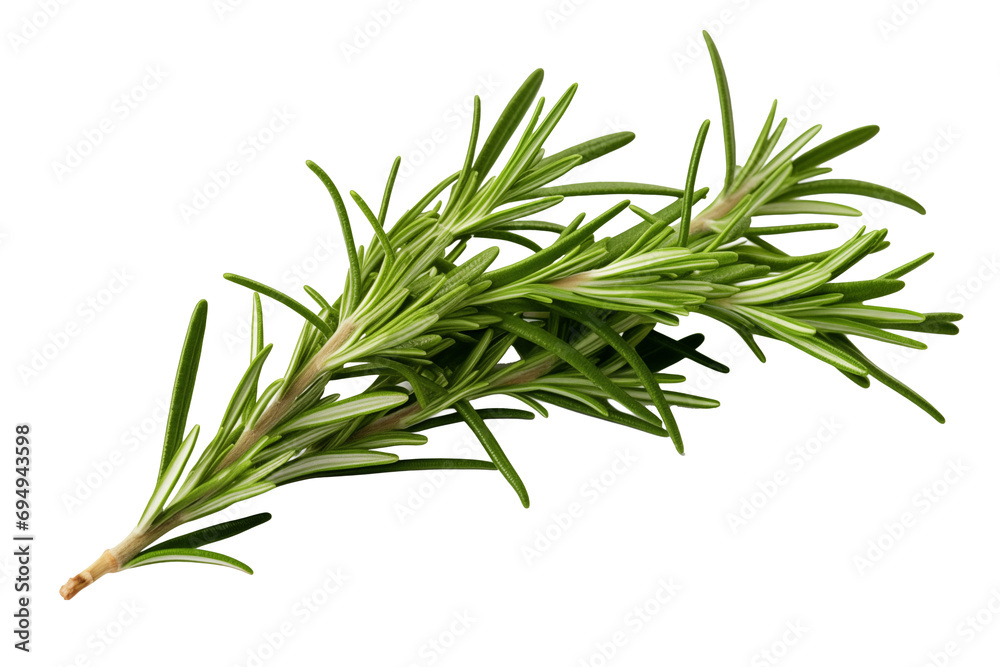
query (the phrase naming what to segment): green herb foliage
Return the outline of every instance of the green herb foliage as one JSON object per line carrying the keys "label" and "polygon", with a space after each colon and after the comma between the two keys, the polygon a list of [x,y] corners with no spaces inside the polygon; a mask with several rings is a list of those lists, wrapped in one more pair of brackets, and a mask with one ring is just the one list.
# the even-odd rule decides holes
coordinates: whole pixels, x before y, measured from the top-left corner
{"label": "green herb foliage", "polygon": [[[833,229],[832,222],[784,223],[786,215],[858,216],[857,209],[815,197],[844,194],[880,199],[923,213],[921,205],[901,193],[864,181],[826,178],[831,160],[875,137],[877,127],[861,127],[805,151],[819,131],[818,125],[782,145],[785,120],[776,121],[774,104],[748,157],[738,166],[730,91],[716,47],[706,34],[719,92],[725,153],[723,189],[698,212],[693,209],[707,194],[695,185],[709,122],[697,132],[683,189],[622,181],[552,184],[580,165],[626,146],[634,137],[628,132],[596,138],[546,156],[543,146],[574,96],[574,85],[549,110],[538,96],[544,74],[539,69],[527,77],[480,146],[480,102],[475,102],[471,134],[463,165],[390,225],[385,224],[399,160],[394,162],[381,202],[371,208],[356,191],[349,194],[374,233],[371,247],[356,246],[347,208],[331,177],[313,162],[307,163],[331,196],[347,249],[348,276],[341,297],[333,299],[307,287],[315,308],[253,280],[229,274],[224,277],[253,291],[253,331],[249,366],[238,385],[215,438],[194,456],[198,426],[184,435],[206,323],[206,303],[196,305],[181,353],[156,487],[138,526],[140,533],[180,525],[282,485],[312,478],[431,469],[498,470],[527,507],[528,490],[489,424],[501,419],[530,419],[554,406],[672,440],[679,453],[684,450],[676,415],[680,409],[715,408],[717,401],[675,390],[685,377],[665,371],[679,362],[699,364],[721,373],[729,369],[699,352],[700,334],[677,338],[663,332],[691,313],[707,316],[730,326],[763,362],[762,338],[782,341],[866,387],[875,378],[943,423],[943,416],[919,395],[873,363],[855,344],[857,338],[920,349],[926,345],[911,334],[955,334],[959,314],[921,312],[871,303],[902,289],[904,275],[929,259],[929,254],[882,275],[841,280],[841,275],[888,246],[885,229],[861,229],[848,240],[806,255],[790,255],[765,238]],[[124,567],[174,561],[216,563],[251,572],[242,562],[198,547],[257,526],[271,515],[258,515],[162,542],[136,554]],[[264,342],[260,295],[279,301],[303,317],[302,329],[285,374],[261,391],[258,382],[271,347]],[[464,422],[482,444],[484,459],[419,458],[383,450],[419,446],[433,439],[435,427]],[[673,199],[653,213],[625,199],[592,219],[561,213],[577,196],[610,195]],[[503,243],[531,251],[522,261],[497,266]],[[360,378],[364,389],[346,397],[332,391],[346,378]],[[518,398],[529,410],[487,406],[491,397]],[[602,226],[632,217],[626,232],[602,236]],[[498,242],[477,254],[467,251],[475,238]]]}

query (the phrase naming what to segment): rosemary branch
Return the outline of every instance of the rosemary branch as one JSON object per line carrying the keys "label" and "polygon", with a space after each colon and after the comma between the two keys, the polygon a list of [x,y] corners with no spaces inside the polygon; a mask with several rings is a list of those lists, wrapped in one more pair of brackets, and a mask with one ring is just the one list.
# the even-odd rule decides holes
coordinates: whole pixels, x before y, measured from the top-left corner
{"label": "rosemary branch", "polygon": [[[955,313],[925,313],[868,303],[902,290],[904,276],[930,259],[930,253],[876,277],[840,282],[840,276],[888,245],[886,230],[861,230],[845,242],[808,255],[790,256],[766,237],[834,229],[835,222],[759,225],[761,217],[792,214],[861,215],[848,205],[812,199],[813,195],[844,194],[878,198],[924,213],[923,207],[902,193],[864,181],[826,178],[828,161],[871,140],[879,128],[862,126],[804,151],[821,128],[811,128],[777,151],[786,121],[775,122],[775,102],[748,157],[737,166],[732,106],[726,77],[716,47],[706,33],[719,91],[726,167],[722,191],[696,214],[694,209],[708,192],[695,186],[709,121],[697,132],[683,189],[627,181],[550,185],[580,165],[623,147],[635,138],[630,132],[603,136],[546,156],[543,145],[573,99],[574,85],[543,115],[542,70],[530,74],[480,145],[480,100],[475,99],[470,140],[463,164],[387,227],[390,199],[400,161],[394,161],[377,214],[356,191],[349,194],[375,234],[370,247],[356,246],[345,202],[330,177],[314,163],[307,162],[332,197],[349,257],[343,294],[332,302],[312,287],[304,287],[315,308],[256,281],[227,273],[226,278],[253,290],[251,360],[211,441],[194,457],[200,427],[185,432],[206,324],[207,304],[197,304],[181,350],[156,485],[134,531],[60,589],[67,600],[105,574],[149,564],[178,561],[218,564],[253,573],[242,561],[200,548],[257,526],[271,517],[261,513],[158,542],[174,529],[279,486],[316,477],[455,468],[500,471],[527,508],[528,491],[486,423],[494,419],[531,419],[551,405],[669,439],[681,454],[685,448],[673,410],[717,407],[715,400],[666,388],[685,379],[665,370],[683,360],[725,373],[729,369],[699,352],[700,333],[677,339],[660,331],[690,314],[706,315],[731,327],[763,362],[759,338],[782,341],[835,368],[860,387],[881,381],[942,423],[945,419],[930,403],[877,366],[853,342],[857,337],[918,349],[926,345],[905,333],[957,334]],[[262,390],[258,382],[272,346],[265,344],[260,295],[274,298],[305,320],[285,374]],[[389,449],[428,442],[424,430],[463,421],[481,442],[488,459],[401,458]],[[652,213],[626,199],[591,220],[580,214],[565,224],[537,219],[563,210],[566,199],[610,194],[632,197],[668,197],[674,201]],[[466,257],[478,238],[529,248],[526,258],[498,268],[499,245]],[[499,395],[517,399],[530,409],[473,408],[473,402]],[[599,230],[628,211],[638,219],[622,233],[600,237]],[[348,397],[335,393],[341,380],[368,377],[368,387]],[[492,169],[521,126],[521,133],[502,168]]]}

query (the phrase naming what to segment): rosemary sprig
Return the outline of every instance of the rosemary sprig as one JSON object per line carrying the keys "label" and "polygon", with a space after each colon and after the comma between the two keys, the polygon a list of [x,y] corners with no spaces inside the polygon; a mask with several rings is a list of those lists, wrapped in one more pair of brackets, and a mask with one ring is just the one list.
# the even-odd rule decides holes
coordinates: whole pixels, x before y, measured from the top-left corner
{"label": "rosemary sprig", "polygon": [[[670,439],[681,454],[684,448],[674,409],[717,407],[717,401],[665,388],[685,379],[665,370],[685,359],[723,373],[729,369],[699,352],[701,334],[677,339],[657,330],[695,312],[729,324],[763,362],[757,338],[779,339],[840,371],[861,387],[881,381],[943,423],[944,417],[924,399],[874,364],[852,341],[859,337],[914,348],[926,347],[907,332],[957,334],[957,313],[923,313],[870,303],[903,288],[903,276],[927,261],[929,254],[880,276],[846,282],[838,278],[866,257],[887,247],[886,230],[860,230],[843,244],[804,256],[788,255],[767,239],[781,234],[815,232],[837,227],[834,223],[760,224],[762,217],[793,214],[860,215],[854,208],[812,198],[824,194],[849,194],[882,199],[924,213],[919,204],[901,193],[863,181],[825,178],[830,160],[872,139],[878,128],[861,127],[803,151],[821,129],[814,126],[778,150],[785,125],[772,106],[749,157],[738,167],[729,87],[716,47],[706,33],[719,91],[726,165],[723,189],[696,214],[693,209],[708,191],[694,187],[709,121],[698,130],[683,189],[641,183],[609,182],[550,185],[576,167],[627,145],[635,136],[625,132],[597,138],[547,156],[542,147],[574,96],[574,85],[546,113],[544,99],[536,99],[543,73],[535,70],[516,93],[480,147],[480,102],[475,100],[471,135],[463,164],[387,228],[385,224],[399,159],[394,162],[381,202],[373,209],[356,191],[349,194],[375,233],[371,247],[356,246],[344,199],[329,176],[315,163],[306,162],[331,195],[344,237],[349,266],[343,294],[332,302],[312,287],[304,288],[314,307],[251,279],[228,274],[224,277],[254,291],[250,365],[239,382],[214,437],[195,455],[200,426],[186,429],[206,324],[207,304],[196,305],[181,352],[156,484],[133,533],[60,589],[67,600],[102,575],[142,565],[175,561],[212,563],[252,572],[243,562],[200,548],[258,525],[271,515],[256,515],[160,542],[173,529],[285,484],[310,478],[448,468],[499,470],[527,508],[528,491],[488,425],[493,419],[531,419],[552,405]],[[272,347],[265,344],[260,295],[271,297],[303,317],[302,329],[285,374],[260,391],[260,377]],[[427,430],[463,421],[481,442],[488,459],[400,458],[391,448],[428,442]],[[662,196],[675,200],[652,214],[625,199],[589,221],[581,214],[564,224],[536,219],[558,213],[566,198],[603,194]],[[528,258],[498,267],[499,246],[466,258],[468,243],[476,237],[531,248]],[[639,218],[625,232],[599,237],[602,227],[628,210]],[[515,397],[530,410],[475,407],[481,398]],[[330,392],[339,380],[361,377],[370,384],[349,397]],[[498,158],[523,125],[509,159],[493,174]],[[525,235],[526,231],[553,235],[547,245]]]}

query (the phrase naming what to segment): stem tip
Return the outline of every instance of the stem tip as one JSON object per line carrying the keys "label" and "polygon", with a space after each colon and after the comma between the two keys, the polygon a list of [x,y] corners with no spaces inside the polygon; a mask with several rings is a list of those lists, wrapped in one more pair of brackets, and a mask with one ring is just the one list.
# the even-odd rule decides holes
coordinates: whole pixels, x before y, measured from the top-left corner
{"label": "stem tip", "polygon": [[69,579],[60,589],[60,595],[66,600],[71,599],[78,593],[105,574],[119,571],[118,562],[110,550],[106,550],[93,564],[79,574]]}

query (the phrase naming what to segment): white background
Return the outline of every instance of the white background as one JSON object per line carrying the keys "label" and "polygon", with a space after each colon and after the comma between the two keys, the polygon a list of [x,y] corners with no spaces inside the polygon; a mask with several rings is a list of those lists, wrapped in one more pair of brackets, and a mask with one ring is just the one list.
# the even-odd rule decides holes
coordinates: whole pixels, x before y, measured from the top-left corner
{"label": "white background", "polygon": [[[12,548],[1,548],[3,664],[439,665],[766,665],[879,664],[992,664],[1000,650],[1000,581],[997,521],[1000,461],[995,434],[998,222],[995,213],[997,5],[984,2],[609,2],[306,2],[66,3],[9,0],[3,6],[0,261],[6,304],[3,326],[3,428],[11,447],[15,422],[33,427],[33,653],[12,649]],[[162,565],[108,577],[67,603],[56,594],[60,585],[129,532],[151,490],[176,358],[191,309],[199,297],[210,302],[209,326],[191,420],[213,430],[247,359],[248,292],[221,279],[223,271],[243,273],[301,295],[299,272],[329,296],[340,291],[345,264],[329,197],[302,163],[313,158],[341,185],[377,201],[392,157],[401,153],[407,165],[394,197],[394,217],[461,162],[469,127],[462,108],[479,91],[490,124],[526,74],[542,65],[550,101],[576,80],[581,91],[548,145],[555,149],[610,131],[633,130],[638,141],[587,170],[583,178],[681,183],[698,123],[714,119],[700,180],[716,186],[723,166],[715,85],[699,33],[706,26],[715,33],[732,85],[740,156],[747,155],[773,97],[798,130],[824,122],[824,138],[869,122],[883,126],[877,139],[835,163],[835,175],[892,184],[924,203],[927,216],[857,200],[870,227],[888,227],[893,245],[853,275],[870,278],[931,249],[939,253],[886,302],[927,311],[958,310],[966,315],[959,338],[935,337],[920,354],[866,345],[873,357],[923,393],[949,417],[943,427],[882,386],[863,391],[826,366],[773,342],[761,366],[730,331],[699,318],[681,328],[710,334],[705,349],[733,367],[725,377],[686,364],[687,390],[721,399],[719,410],[680,413],[689,455],[678,458],[669,443],[566,413],[498,428],[500,437],[531,493],[532,508],[523,511],[500,475],[469,471],[432,482],[423,472],[313,481],[260,496],[233,514],[272,511],[275,520],[217,547],[255,567],[255,576],[207,566]],[[297,316],[273,305],[265,330],[277,353],[264,373],[279,376],[298,330]],[[460,427],[438,430],[425,455],[483,455]],[[181,213],[231,159],[241,170],[195,217]],[[290,120],[251,159],[245,141],[268,127],[276,111]],[[103,124],[101,140],[68,173],[56,166]],[[13,494],[6,482],[0,502],[4,543],[13,532]],[[756,494],[777,472],[788,478],[768,499]],[[744,526],[730,520],[747,500],[759,507]],[[810,241],[838,244],[858,221]],[[575,502],[583,511],[563,530],[555,523]],[[907,513],[916,521],[892,538],[886,532]],[[805,445],[819,451],[802,465],[794,452]],[[917,499],[926,487],[942,492],[931,502]],[[661,581],[678,589],[662,603]],[[589,480],[611,482],[595,495]],[[620,455],[632,462],[609,473]]]}

